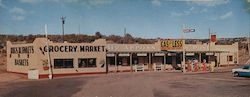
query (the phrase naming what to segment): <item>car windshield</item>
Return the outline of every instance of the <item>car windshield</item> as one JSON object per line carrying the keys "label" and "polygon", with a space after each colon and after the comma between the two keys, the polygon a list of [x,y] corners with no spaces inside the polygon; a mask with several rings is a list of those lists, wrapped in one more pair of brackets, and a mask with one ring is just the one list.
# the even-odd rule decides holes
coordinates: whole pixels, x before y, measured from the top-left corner
{"label": "car windshield", "polygon": [[244,69],[249,69],[250,66],[248,65],[247,65],[242,68]]}

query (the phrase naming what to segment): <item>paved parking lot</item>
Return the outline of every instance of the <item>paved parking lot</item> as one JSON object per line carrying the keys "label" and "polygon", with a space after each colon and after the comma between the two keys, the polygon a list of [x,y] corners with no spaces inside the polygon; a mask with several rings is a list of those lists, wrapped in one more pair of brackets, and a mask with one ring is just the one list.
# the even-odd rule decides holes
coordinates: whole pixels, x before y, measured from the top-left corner
{"label": "paved parking lot", "polygon": [[238,78],[232,77],[231,72],[209,73],[188,73],[184,74],[179,72],[142,72],[132,73],[129,72],[125,73],[116,73],[93,75],[86,75],[70,77],[58,78],[51,80],[44,79],[40,80],[28,80],[16,81],[0,83],[0,97],[250,97],[250,78],[243,78],[245,77]]}

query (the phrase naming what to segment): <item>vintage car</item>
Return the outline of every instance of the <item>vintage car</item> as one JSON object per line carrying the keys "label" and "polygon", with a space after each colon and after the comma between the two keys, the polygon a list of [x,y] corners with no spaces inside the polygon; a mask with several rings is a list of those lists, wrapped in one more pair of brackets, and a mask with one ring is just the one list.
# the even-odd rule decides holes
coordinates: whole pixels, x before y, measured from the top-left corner
{"label": "vintage car", "polygon": [[244,66],[240,68],[232,69],[232,72],[235,77],[243,76],[246,77],[250,77],[250,64],[246,64],[248,65],[244,65]]}

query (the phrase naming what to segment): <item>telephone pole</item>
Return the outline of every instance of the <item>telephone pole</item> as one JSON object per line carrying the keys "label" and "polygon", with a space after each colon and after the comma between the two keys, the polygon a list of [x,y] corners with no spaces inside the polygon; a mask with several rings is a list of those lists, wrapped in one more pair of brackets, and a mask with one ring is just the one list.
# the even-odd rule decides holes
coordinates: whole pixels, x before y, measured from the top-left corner
{"label": "telephone pole", "polygon": [[62,24],[62,40],[64,43],[64,26],[66,17],[65,16],[61,16]]}

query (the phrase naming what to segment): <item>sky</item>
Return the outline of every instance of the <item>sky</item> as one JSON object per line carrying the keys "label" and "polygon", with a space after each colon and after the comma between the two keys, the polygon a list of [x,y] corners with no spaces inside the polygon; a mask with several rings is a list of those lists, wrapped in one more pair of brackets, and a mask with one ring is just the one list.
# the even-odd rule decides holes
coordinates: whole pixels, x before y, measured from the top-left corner
{"label": "sky", "polygon": [[[62,25],[61,16],[65,16],[65,34],[83,34],[94,35],[97,31],[104,35],[124,35],[124,28],[126,28],[127,33],[128,33],[135,37],[150,38],[166,38],[170,39],[177,38],[185,38],[196,39],[194,38],[203,39],[209,37],[209,31],[217,35],[218,38],[250,37],[250,0],[0,0],[0,34],[28,35],[44,34],[44,25],[47,24],[49,34],[62,34]],[[195,29],[195,32],[189,33],[182,33],[182,29],[185,28]]]}

